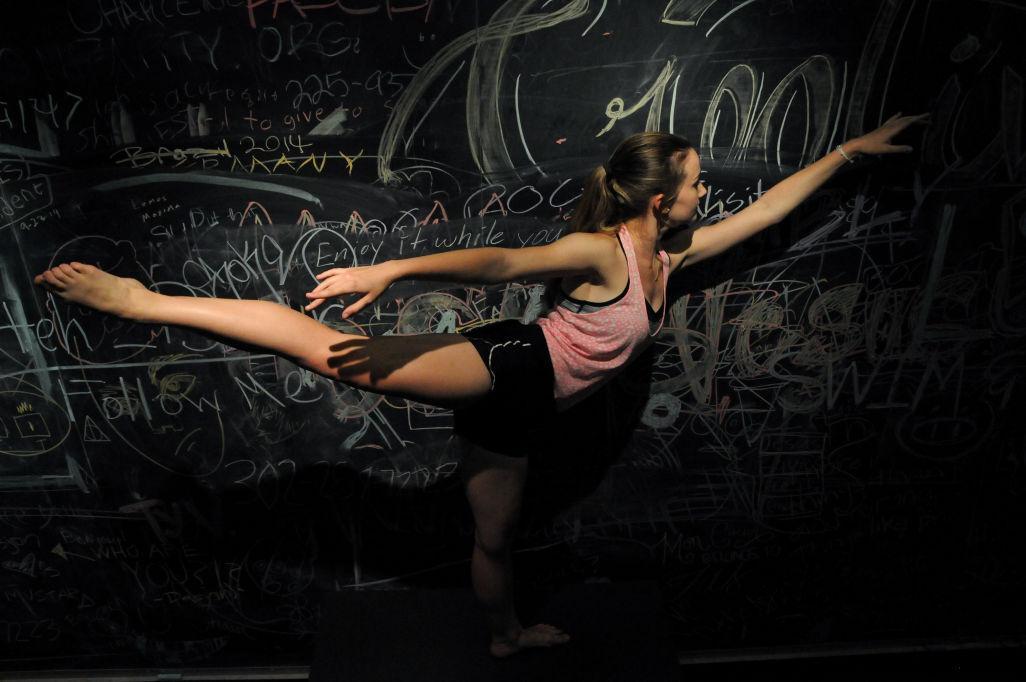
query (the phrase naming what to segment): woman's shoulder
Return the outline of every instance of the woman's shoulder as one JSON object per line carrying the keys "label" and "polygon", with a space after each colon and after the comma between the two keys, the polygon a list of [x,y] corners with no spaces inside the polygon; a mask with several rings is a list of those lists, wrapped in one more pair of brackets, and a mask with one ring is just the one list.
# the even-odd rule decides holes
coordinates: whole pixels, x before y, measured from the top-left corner
{"label": "woman's shoulder", "polygon": [[582,279],[591,283],[604,283],[610,281],[620,281],[623,275],[625,251],[618,236],[618,232],[615,228],[609,232],[572,232],[564,236],[559,240],[579,253],[586,252],[588,259],[592,264],[592,271],[597,275],[597,279],[593,276]]}
{"label": "woman's shoulder", "polygon": [[615,258],[621,252],[621,243],[618,237],[618,230],[614,227],[611,231],[581,232],[571,232],[565,235],[561,239],[566,245],[572,245],[576,248],[586,249],[599,257],[607,258],[611,257]]}

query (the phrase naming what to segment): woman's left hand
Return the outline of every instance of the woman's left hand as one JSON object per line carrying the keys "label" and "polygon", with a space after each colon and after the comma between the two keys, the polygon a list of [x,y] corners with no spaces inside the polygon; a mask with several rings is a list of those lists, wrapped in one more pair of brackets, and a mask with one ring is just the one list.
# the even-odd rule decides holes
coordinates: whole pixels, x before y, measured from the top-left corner
{"label": "woman's left hand", "polygon": [[913,147],[906,145],[895,145],[891,143],[892,139],[910,125],[917,123],[929,123],[929,113],[912,116],[902,116],[900,112],[893,116],[877,129],[849,141],[844,144],[845,151],[866,154],[880,154],[907,153],[913,151]]}
{"label": "woman's left hand", "polygon": [[343,309],[342,318],[347,318],[359,311],[377,298],[391,285],[395,278],[394,271],[387,261],[373,265],[330,269],[315,276],[319,283],[312,291],[305,293],[310,302],[304,308],[305,312],[316,308],[329,298],[354,293],[366,294]]}

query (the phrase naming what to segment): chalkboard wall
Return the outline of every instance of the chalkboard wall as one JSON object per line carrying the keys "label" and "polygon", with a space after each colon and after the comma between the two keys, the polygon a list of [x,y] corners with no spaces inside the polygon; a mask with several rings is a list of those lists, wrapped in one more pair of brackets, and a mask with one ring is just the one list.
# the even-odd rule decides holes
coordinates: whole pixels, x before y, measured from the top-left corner
{"label": "chalkboard wall", "polygon": [[[573,410],[560,437],[538,445],[516,555],[520,595],[543,595],[563,584],[606,578],[659,580],[680,652],[823,644],[984,641],[1026,635],[1022,532],[1026,438],[1023,410],[1026,314],[1026,170],[1023,135],[1024,9],[1017,3],[830,0],[508,0],[83,0],[12,4],[0,23],[0,668],[308,664],[326,592],[468,586],[472,531],[447,410],[348,389],[265,353],[179,328],[129,324],[66,303],[32,286],[31,277],[56,261],[87,261],[168,294],[263,299],[299,308],[320,270],[469,247],[544,244],[564,235],[584,178],[625,136],[645,129],[682,133],[700,147],[709,193],[699,211],[706,222],[740,209],[788,174],[896,112],[932,111],[932,123],[908,136],[915,153],[850,166],[785,221],[717,259],[675,275],[668,323],[650,352],[607,390]],[[326,323],[375,335],[450,331],[500,318],[533,319],[545,311],[539,282],[468,288],[444,282],[405,282],[349,322],[336,304],[312,312]]]}

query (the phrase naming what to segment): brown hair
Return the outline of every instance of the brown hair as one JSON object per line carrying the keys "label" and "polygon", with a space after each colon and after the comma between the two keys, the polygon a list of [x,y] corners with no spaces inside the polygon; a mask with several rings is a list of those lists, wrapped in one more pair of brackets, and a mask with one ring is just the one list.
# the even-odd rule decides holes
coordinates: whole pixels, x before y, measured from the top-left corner
{"label": "brown hair", "polygon": [[586,180],[582,196],[572,215],[570,232],[613,232],[622,221],[644,214],[651,197],[660,193],[664,195],[659,207],[660,223],[662,212],[672,207],[681,186],[686,180],[682,162],[692,146],[685,137],[664,132],[644,132],[631,135],[619,144],[606,163],[596,168]]}

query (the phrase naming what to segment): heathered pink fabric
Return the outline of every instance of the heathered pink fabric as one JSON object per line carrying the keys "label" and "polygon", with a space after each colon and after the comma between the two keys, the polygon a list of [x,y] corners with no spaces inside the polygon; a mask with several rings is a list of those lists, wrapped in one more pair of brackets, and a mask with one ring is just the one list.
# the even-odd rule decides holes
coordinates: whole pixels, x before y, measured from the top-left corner
{"label": "heathered pink fabric", "polygon": [[558,409],[566,409],[595,391],[648,345],[662,327],[666,310],[666,288],[669,270],[669,257],[664,250],[659,252],[662,267],[663,301],[659,326],[656,332],[650,336],[650,327],[643,288],[630,235],[625,225],[621,225],[618,232],[627,258],[629,280],[627,293],[619,301],[592,312],[577,313],[558,306],[536,321],[543,331],[548,347],[554,371],[554,397]]}

